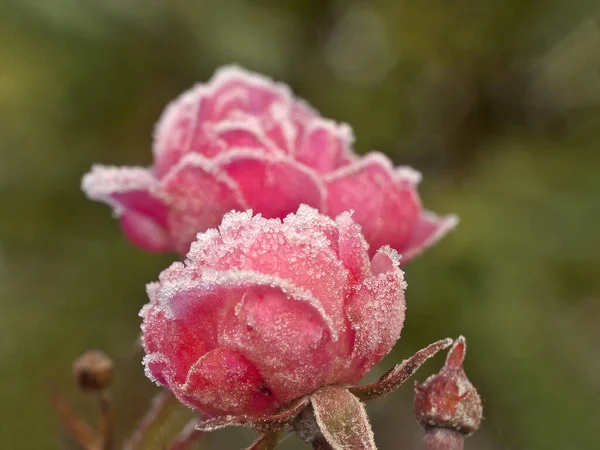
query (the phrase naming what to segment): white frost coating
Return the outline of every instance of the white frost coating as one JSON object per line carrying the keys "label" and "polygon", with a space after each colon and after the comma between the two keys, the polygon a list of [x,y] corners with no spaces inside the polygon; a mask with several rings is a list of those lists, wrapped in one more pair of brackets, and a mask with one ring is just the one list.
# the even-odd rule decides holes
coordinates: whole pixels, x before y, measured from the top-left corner
{"label": "white frost coating", "polygon": [[[152,282],[146,284],[146,292],[149,298],[150,302],[149,304],[154,304],[157,302],[157,298],[158,290],[160,286],[160,282]],[[140,316],[142,314],[141,310],[140,312]]]}
{"label": "white frost coating", "polygon": [[202,98],[207,96],[209,91],[204,84],[198,84],[181,94],[174,100],[169,103],[162,113],[155,125],[152,133],[153,143],[152,149],[155,156],[165,149],[161,148],[165,143],[167,137],[172,139],[173,128],[176,123],[186,117],[190,121],[190,125],[187,142],[183,147],[188,150],[195,130],[198,124],[198,113],[202,103]]}
{"label": "white frost coating", "polygon": [[321,302],[308,291],[295,285],[289,281],[276,276],[264,274],[249,270],[229,270],[220,272],[215,270],[205,269],[198,280],[190,277],[173,280],[162,283],[157,296],[160,307],[168,318],[174,318],[178,316],[177,312],[178,306],[185,308],[187,305],[173,305],[173,298],[180,294],[193,291],[208,293],[218,288],[232,289],[239,288],[248,288],[266,286],[280,289],[286,296],[292,300],[305,302],[312,306],[321,316],[331,333],[332,341],[338,341],[338,330],[334,329],[332,319],[325,311]]}
{"label": "white frost coating", "polygon": [[124,193],[134,191],[145,191],[151,193],[157,189],[158,183],[156,179],[149,170],[141,167],[119,167],[113,166],[93,165],[91,171],[86,174],[82,179],[81,188],[89,199],[101,201],[108,204],[113,207],[117,216],[122,213],[122,206],[112,198],[112,194]]}
{"label": "white frost coating", "polygon": [[421,182],[422,178],[422,174],[418,171],[408,166],[399,166],[394,169],[394,177],[396,181],[402,181],[404,180],[413,185],[417,185]]}
{"label": "white frost coating", "polygon": [[388,245],[383,246],[377,250],[377,253],[380,253],[387,256],[391,261],[393,266],[397,268],[399,268],[400,264],[400,261],[402,257],[396,250],[392,248]]}
{"label": "white frost coating", "polygon": [[162,384],[157,380],[149,369],[149,365],[153,363],[164,363],[167,370],[162,371],[161,375],[165,378],[166,386],[173,385],[175,381],[170,370],[168,369],[169,365],[169,360],[163,353],[159,352],[154,352],[144,356],[142,360],[142,365],[144,365],[144,370],[145,376],[153,382],[158,386],[162,386]]}

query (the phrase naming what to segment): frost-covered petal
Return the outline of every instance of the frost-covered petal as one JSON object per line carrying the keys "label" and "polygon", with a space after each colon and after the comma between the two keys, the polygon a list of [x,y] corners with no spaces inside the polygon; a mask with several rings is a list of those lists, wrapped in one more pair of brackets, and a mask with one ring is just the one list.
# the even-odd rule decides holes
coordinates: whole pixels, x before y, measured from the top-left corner
{"label": "frost-covered petal", "polygon": [[153,138],[154,169],[157,176],[162,177],[187,153],[191,151],[194,144],[194,136],[198,136],[198,129],[202,130],[202,123],[207,119],[207,104],[208,100],[207,89],[200,84],[182,94],[167,106],[155,126]]}
{"label": "frost-covered petal", "polygon": [[192,364],[205,353],[209,348],[196,332],[196,328],[185,326],[182,322],[167,317],[163,310],[155,304],[147,304],[139,314],[144,320],[142,326],[142,342],[147,355],[144,361],[147,373],[151,378],[164,385],[169,386],[173,383],[183,383]]}
{"label": "frost-covered petal", "polygon": [[426,211],[421,214],[408,239],[399,250],[403,257],[403,263],[413,258],[436,243],[444,236],[455,228],[458,223],[458,218],[454,215],[448,215],[440,217],[433,213]]}
{"label": "frost-covered petal", "polygon": [[387,244],[397,249],[402,248],[409,237],[420,215],[421,206],[415,186],[419,175],[410,169],[393,170],[391,163],[383,154],[372,153],[356,163],[346,166],[326,177],[328,214],[335,215],[347,210],[354,210],[353,219],[361,225],[363,234],[370,245],[371,253],[376,249]]}
{"label": "frost-covered petal", "polygon": [[368,256],[368,250],[369,246],[361,233],[360,226],[353,221],[350,212],[345,212],[336,217],[336,223],[339,231],[338,238],[339,256],[344,265],[349,271],[352,277],[352,283],[360,283],[367,277],[371,275],[370,262]]}
{"label": "frost-covered petal", "polygon": [[285,105],[290,105],[292,100],[291,92],[287,86],[275,82],[267,77],[247,71],[240,67],[231,65],[220,68],[210,80],[211,91],[210,114],[212,120],[220,120],[230,117],[237,111],[241,111],[255,115],[267,114],[274,104]]}
{"label": "frost-covered petal", "polygon": [[318,208],[323,208],[324,202],[324,192],[323,185],[314,173],[291,159],[283,157],[273,157],[242,150],[238,150],[229,153],[215,161],[221,171],[236,182],[249,207],[268,218],[277,217],[284,217],[288,214],[294,212],[301,203]]}
{"label": "frost-covered petal", "polygon": [[350,150],[353,140],[352,132],[349,126],[345,124],[339,125],[332,121],[318,118],[314,118],[309,124],[302,135],[294,152],[295,159],[322,174],[328,173],[356,159],[356,157]]}
{"label": "frost-covered petal", "polygon": [[278,155],[284,155],[269,138],[266,133],[261,127],[256,118],[244,116],[237,120],[232,120],[222,121],[211,125],[211,131],[217,139],[221,142],[222,146],[228,153],[234,150],[242,148],[257,154]]}
{"label": "frost-covered petal", "polygon": [[400,336],[404,321],[405,311],[404,291],[406,286],[403,276],[403,272],[398,268],[399,258],[396,252],[388,248],[379,249],[372,261],[373,270],[376,274],[368,279],[351,294],[346,304],[346,313],[354,333],[354,347],[350,364],[345,374],[349,383],[357,382],[361,377],[389,352]]}
{"label": "frost-covered petal", "polygon": [[223,325],[220,344],[238,351],[251,361],[268,382],[270,388],[278,399],[284,403],[298,397],[300,393],[308,393],[326,381],[333,358],[335,346],[332,341],[329,329],[319,312],[306,302],[291,301],[283,291],[265,286],[249,290],[234,310],[231,310]]}
{"label": "frost-covered petal", "polygon": [[162,191],[169,197],[170,208],[168,222],[171,233],[175,240],[175,246],[180,252],[185,253],[194,239],[197,233],[217,225],[225,213],[233,209],[246,209],[246,204],[235,182],[224,173],[216,168],[211,161],[197,154],[188,154],[177,164],[161,182]]}
{"label": "frost-covered petal", "polygon": [[322,303],[324,309],[333,322],[334,330],[344,330],[344,317],[340,300],[348,291],[348,272],[332,249],[328,237],[319,229],[311,225],[312,215],[310,208],[306,207],[285,219],[283,223],[277,219],[267,219],[247,213],[230,213],[225,216],[219,229],[221,240],[202,240],[193,245],[188,257],[199,270],[211,269],[217,271],[223,271],[235,269],[271,275],[285,280],[310,293]]}
{"label": "frost-covered petal", "polygon": [[82,187],[88,198],[104,202],[112,206],[127,237],[136,245],[146,250],[153,251],[163,251],[170,248],[170,238],[167,228],[167,206],[160,197],[158,183],[149,170],[137,167],[113,167],[96,165],[82,180]]}
{"label": "frost-covered petal", "polygon": [[227,348],[218,348],[207,353],[201,357],[191,366],[185,383],[179,386],[174,386],[173,392],[181,401],[210,415],[241,414],[250,411],[257,415],[271,411],[279,404],[270,389],[266,386],[263,378],[254,365],[249,362],[243,355]]}

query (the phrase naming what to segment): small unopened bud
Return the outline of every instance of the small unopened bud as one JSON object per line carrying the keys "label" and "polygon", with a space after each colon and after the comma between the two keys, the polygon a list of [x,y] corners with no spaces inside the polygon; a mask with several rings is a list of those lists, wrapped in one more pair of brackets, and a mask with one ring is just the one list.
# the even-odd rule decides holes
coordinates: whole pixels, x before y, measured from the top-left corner
{"label": "small unopened bud", "polygon": [[85,391],[101,391],[107,388],[111,383],[113,375],[113,363],[111,359],[103,353],[99,351],[88,351],[78,358],[73,364],[73,374],[80,388]]}
{"label": "small unopened bud", "polygon": [[416,384],[414,404],[417,419],[425,428],[438,427],[453,429],[465,435],[469,435],[478,429],[481,423],[483,410],[481,400],[475,388],[468,379],[463,368],[463,363],[466,351],[466,343],[465,338],[461,336],[455,342],[449,352],[444,366],[439,373],[431,376],[421,384]]}

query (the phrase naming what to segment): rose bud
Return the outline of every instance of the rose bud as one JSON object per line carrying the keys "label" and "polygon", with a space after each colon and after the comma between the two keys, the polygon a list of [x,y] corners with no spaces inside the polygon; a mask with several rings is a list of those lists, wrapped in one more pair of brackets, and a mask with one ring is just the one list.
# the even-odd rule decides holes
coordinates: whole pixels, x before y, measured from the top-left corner
{"label": "rose bud", "polygon": [[343,213],[334,220],[305,205],[282,220],[265,218],[248,212],[232,212],[226,215],[218,229],[209,229],[192,244],[185,263],[175,263],[161,274],[158,282],[147,285],[150,301],[141,311],[146,375],[171,390],[180,401],[211,416],[240,415],[258,416],[271,413],[323,386],[354,384],[392,349],[402,330],[405,309],[403,272],[399,268],[399,255],[387,246],[379,249],[371,260],[368,255],[367,244],[349,213]]}
{"label": "rose bud", "polygon": [[483,409],[481,399],[476,389],[466,376],[463,367],[463,363],[466,351],[466,339],[461,336],[455,342],[449,353],[444,367],[436,374],[429,377],[421,384],[416,384],[414,403],[416,416],[420,423],[427,428],[437,427],[455,430],[464,435],[469,435],[478,429],[482,419]]}
{"label": "rose bud", "polygon": [[73,362],[73,374],[80,388],[86,391],[101,391],[105,389],[111,384],[113,376],[113,361],[101,351],[92,350],[85,353]]}
{"label": "rose bud", "polygon": [[236,67],[226,67],[219,70],[207,84],[198,85],[182,95],[166,108],[155,129],[153,148],[154,163],[151,168],[95,166],[83,179],[82,188],[90,199],[106,202],[112,206],[126,236],[137,246],[150,251],[177,251],[184,256],[197,233],[218,225],[227,211],[252,209],[266,218],[282,218],[297,209],[300,204],[307,204],[332,217],[351,209],[355,211],[354,220],[362,226],[364,235],[370,245],[371,257],[380,246],[387,244],[403,254],[403,263],[434,243],[457,224],[454,216],[439,217],[423,210],[417,191],[420,175],[408,167],[395,168],[384,154],[371,153],[361,158],[351,150],[353,135],[349,126],[324,119],[302,100],[295,99],[287,86]]}

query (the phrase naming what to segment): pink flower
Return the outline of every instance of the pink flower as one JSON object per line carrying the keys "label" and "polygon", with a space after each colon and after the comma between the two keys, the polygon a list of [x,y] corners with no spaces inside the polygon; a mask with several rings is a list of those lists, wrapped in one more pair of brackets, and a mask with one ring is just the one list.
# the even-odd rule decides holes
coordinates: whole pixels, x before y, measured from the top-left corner
{"label": "pink flower", "polygon": [[333,220],[306,206],[301,206],[296,214],[290,214],[284,220],[264,218],[251,212],[232,212],[226,215],[218,229],[209,229],[192,244],[185,263],[175,263],[160,275],[160,282],[148,284],[149,303],[141,310],[146,372],[148,377],[169,388],[180,401],[211,415],[257,415],[266,414],[324,385],[346,385],[355,383],[390,350],[400,336],[405,312],[403,272],[398,268],[399,255],[388,247],[383,247],[369,260],[367,244],[347,211]]}
{"label": "pink flower", "polygon": [[294,98],[288,87],[235,67],[225,67],[218,71],[208,84],[196,86],[169,105],[157,125],[154,136],[154,163],[152,168],[95,166],[83,179],[83,188],[89,198],[106,202],[114,208],[125,234],[135,244],[149,251],[176,250],[184,256],[197,233],[218,225],[223,215],[230,210],[245,210],[250,208],[268,218],[282,218],[297,209],[300,204],[307,204],[332,217],[351,209],[355,211],[354,219],[360,224],[373,252],[382,245],[388,244],[403,254],[404,262],[435,242],[456,225],[455,216],[439,217],[424,211],[417,193],[418,173],[406,167],[395,169],[387,157],[379,153],[371,153],[360,159],[351,149],[353,138],[350,127],[323,118],[303,101]]}

